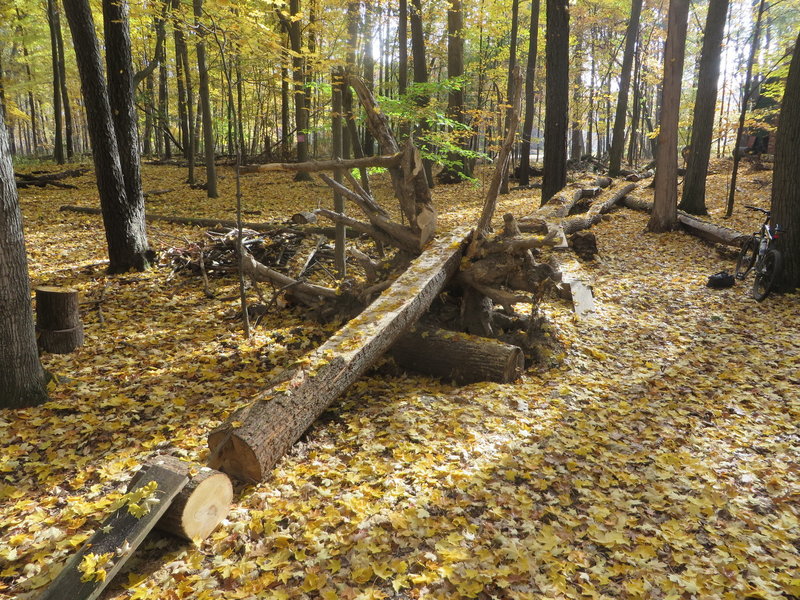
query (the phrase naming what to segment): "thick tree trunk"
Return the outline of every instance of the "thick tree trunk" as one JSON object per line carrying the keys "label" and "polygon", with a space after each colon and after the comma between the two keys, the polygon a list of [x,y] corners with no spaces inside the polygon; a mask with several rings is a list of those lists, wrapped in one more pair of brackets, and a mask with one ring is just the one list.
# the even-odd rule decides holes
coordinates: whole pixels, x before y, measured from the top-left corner
{"label": "thick tree trunk", "polygon": [[632,67],[642,5],[642,0],[632,0],[631,13],[626,32],[625,46],[620,77],[620,85],[617,102],[609,160],[609,175],[613,177],[619,176],[624,149],[625,127]]}
{"label": "thick tree trunk", "polygon": [[210,199],[218,197],[214,142],[213,123],[211,109],[208,70],[206,56],[205,27],[200,25],[203,9],[203,0],[193,0],[193,6],[195,21],[195,27],[198,32],[197,45],[196,50],[197,54],[199,85],[200,109],[202,114],[204,150],[205,156],[207,195]]}
{"label": "thick tree trunk", "polygon": [[[511,129],[510,123],[512,110],[511,105],[515,103],[512,99],[512,95],[515,91],[512,75],[517,67],[518,24],[519,18],[519,0],[512,0],[511,9],[511,23],[509,53],[508,71],[506,93],[506,101],[509,106],[505,112],[505,125],[504,134],[508,134]],[[513,152],[508,157],[502,173],[502,177],[499,192],[501,194],[509,194],[509,174],[513,161]],[[519,113],[518,111],[514,132],[516,137],[519,120]]]}
{"label": "thick tree trunk", "polygon": [[546,203],[551,196],[563,188],[566,183],[567,142],[569,93],[569,17],[568,2],[564,0],[547,0],[546,65],[546,98],[544,148],[544,170],[542,190],[542,204]]}
{"label": "thick tree trunk", "polygon": [[[464,74],[464,64],[463,9],[461,0],[453,0],[448,9],[448,55],[448,78],[452,79],[461,78]],[[446,165],[438,176],[441,183],[453,183],[461,181],[466,177],[471,177],[470,161],[466,160],[457,153],[449,153],[448,160],[451,164]],[[448,117],[458,123],[464,123],[464,86],[462,82],[448,92]],[[456,138],[454,142],[461,145],[460,139]],[[456,132],[456,136],[461,134]]]}
{"label": "thick tree trunk", "polygon": [[707,214],[705,200],[707,171],[710,158],[712,137],[716,105],[723,37],[729,0],[710,0],[699,67],[697,92],[695,101],[690,148],[686,169],[680,209],[692,214],[701,215]]}
{"label": "thick tree trunk", "polygon": [[540,4],[539,0],[531,0],[531,18],[529,32],[529,45],[525,79],[525,112],[522,133],[519,186],[528,186],[530,182],[530,160],[531,142],[534,114],[534,81],[537,56],[538,36],[538,27]]}
{"label": "thick tree trunk", "polygon": [[14,408],[37,405],[47,400],[45,385],[45,374],[38,356],[33,317],[30,300],[30,288],[22,220],[5,126],[5,112],[0,115],[0,366],[0,408]]}
{"label": "thick tree trunk", "polygon": [[447,237],[427,250],[366,310],[342,328],[323,345],[300,362],[300,366],[286,373],[284,382],[270,388],[248,407],[235,413],[222,425],[209,435],[210,466],[217,468],[240,480],[251,481],[263,480],[275,464],[326,408],[329,404],[373,364],[428,308],[460,263],[466,234],[462,231]]}
{"label": "thick tree trunk", "polygon": [[[92,16],[88,0],[64,0],[64,6],[70,27],[81,79],[81,86],[87,114],[88,125],[108,247],[111,272],[124,272],[132,269],[143,270],[148,266],[149,251],[145,233],[143,199],[139,198],[129,202],[126,190],[127,184],[133,189],[141,183],[125,177],[133,172],[123,173],[117,137]],[[138,163],[137,144],[125,149],[126,156]],[[119,113],[119,119],[132,118],[124,109],[132,100],[129,96]],[[131,94],[130,83],[115,90],[115,95]],[[135,141],[135,129],[128,132],[132,137]],[[111,60],[117,60],[115,53],[111,52]]]}
{"label": "thick tree trunk", "polygon": [[777,246],[782,252],[784,263],[777,284],[779,290],[790,291],[800,287],[800,149],[797,144],[800,139],[800,35],[795,45],[785,90],[779,120],[779,126],[776,144],[772,191],[772,222],[780,225],[786,230],[779,241]]}
{"label": "thick tree trunk", "polygon": [[677,224],[677,164],[678,122],[680,106],[681,78],[682,78],[689,4],[688,0],[670,0],[667,37],[665,50],[661,116],[656,161],[654,208],[647,226],[649,231],[662,232],[674,229]]}
{"label": "thick tree trunk", "polygon": [[[410,17],[414,83],[423,84],[428,82],[428,67],[426,58],[425,39],[422,20],[422,5],[421,0],[411,0],[412,6]],[[423,158],[423,166],[428,186],[432,188],[434,184],[432,173],[432,160]],[[425,93],[417,93],[414,99],[416,104],[421,107],[427,106],[431,98]],[[422,121],[417,126],[418,135],[421,137],[428,128],[427,122]],[[420,142],[420,148],[424,150],[428,148],[426,144]]]}
{"label": "thick tree trunk", "polygon": [[406,94],[408,79],[408,9],[407,0],[399,0],[398,17],[398,92],[400,96]]}

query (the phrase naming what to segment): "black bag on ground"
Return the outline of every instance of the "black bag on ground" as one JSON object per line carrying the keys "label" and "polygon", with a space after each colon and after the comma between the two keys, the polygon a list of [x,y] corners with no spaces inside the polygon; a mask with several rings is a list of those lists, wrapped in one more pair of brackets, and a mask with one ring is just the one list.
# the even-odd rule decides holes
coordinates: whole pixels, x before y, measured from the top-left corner
{"label": "black bag on ground", "polygon": [[708,278],[707,287],[717,289],[733,287],[735,282],[734,275],[730,274],[726,271],[721,271],[712,275]]}

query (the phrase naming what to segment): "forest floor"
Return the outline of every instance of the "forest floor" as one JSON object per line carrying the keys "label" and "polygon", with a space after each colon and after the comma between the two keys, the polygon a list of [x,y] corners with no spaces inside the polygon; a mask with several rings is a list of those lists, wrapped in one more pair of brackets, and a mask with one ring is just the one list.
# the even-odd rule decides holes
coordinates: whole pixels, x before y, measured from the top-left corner
{"label": "forest floor", "polygon": [[[104,594],[105,599],[366,598],[752,598],[789,600],[800,595],[800,295],[751,300],[749,281],[721,291],[705,288],[708,275],[735,264],[696,238],[680,232],[658,235],[645,233],[646,215],[620,208],[594,228],[601,254],[581,267],[595,289],[596,311],[579,320],[560,299],[543,306],[565,348],[560,366],[529,371],[519,383],[459,386],[396,372],[387,365],[364,377],[327,411],[262,484],[236,486],[233,510],[220,527],[198,547],[153,533]],[[241,333],[235,276],[210,279],[215,298],[206,297],[199,276],[176,274],[166,263],[145,273],[105,276],[104,232],[99,217],[58,211],[60,204],[98,205],[92,175],[73,180],[79,190],[28,189],[21,194],[33,283],[77,287],[85,301],[102,298],[102,323],[93,304],[83,305],[87,343],[72,355],[43,355],[45,367],[60,377],[44,406],[0,414],[0,597],[36,598],[65,560],[96,528],[135,470],[153,453],[171,453],[202,464],[207,457],[206,434],[285,366],[319,344],[335,329],[308,321],[299,309],[273,308],[247,341]],[[148,212],[233,219],[233,171],[222,169],[221,198],[215,201],[181,183],[186,174],[176,167],[144,168],[145,189],[174,189],[147,200]],[[288,174],[244,176],[244,203],[250,220],[278,219],[331,202],[323,183],[292,183]],[[438,186],[433,194],[444,227],[476,221],[488,179],[476,185]],[[769,205],[770,171],[752,171],[744,164],[734,218],[723,223],[744,232],[756,231],[761,220],[741,204]],[[158,223],[148,227],[150,242],[158,251],[203,240],[203,229]],[[538,189],[501,196],[497,213],[529,214],[538,206]],[[707,196],[713,220],[722,223],[727,163],[719,162]]]}

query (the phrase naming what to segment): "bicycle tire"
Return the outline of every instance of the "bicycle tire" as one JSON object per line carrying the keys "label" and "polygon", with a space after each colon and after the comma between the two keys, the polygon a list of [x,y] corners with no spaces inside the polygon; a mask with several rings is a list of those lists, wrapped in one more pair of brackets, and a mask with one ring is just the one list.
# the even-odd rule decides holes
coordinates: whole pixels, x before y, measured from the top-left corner
{"label": "bicycle tire", "polygon": [[735,272],[735,277],[740,280],[745,279],[755,263],[758,252],[758,239],[754,236],[747,239],[742,245],[737,261]]}
{"label": "bicycle tire", "polygon": [[782,255],[777,249],[769,249],[764,256],[761,264],[756,271],[752,291],[752,295],[755,300],[761,302],[768,296],[772,289],[774,283],[779,275],[782,268]]}

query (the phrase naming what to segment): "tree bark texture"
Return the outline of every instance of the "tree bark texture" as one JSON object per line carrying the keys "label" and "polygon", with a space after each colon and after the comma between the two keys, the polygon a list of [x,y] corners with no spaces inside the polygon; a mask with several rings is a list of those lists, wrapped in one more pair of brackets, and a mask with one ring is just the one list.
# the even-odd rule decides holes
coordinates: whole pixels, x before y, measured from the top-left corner
{"label": "tree bark texture", "polygon": [[253,404],[235,413],[208,437],[211,453],[210,466],[221,470],[241,480],[258,481],[264,479],[275,464],[327,407],[339,395],[374,363],[428,308],[448,280],[458,268],[466,239],[466,232],[462,230],[454,233],[429,248],[366,310],[342,328],[324,344],[300,362],[298,366],[285,374],[285,382],[266,390]]}
{"label": "tree bark texture", "polygon": [[[304,162],[308,160],[308,149],[309,109],[307,102],[305,79],[305,61],[302,55],[302,35],[300,15],[300,0],[289,0],[290,20],[287,27],[292,55],[292,65],[294,85],[295,118],[297,147],[297,162]],[[311,176],[307,173],[299,172],[294,176],[296,181],[309,181]]]}
{"label": "tree bark texture", "polygon": [[59,81],[61,88],[62,108],[64,112],[66,156],[68,160],[72,158],[74,153],[73,126],[72,113],[67,86],[63,38],[60,21],[60,15],[58,6],[56,6],[55,19],[55,27],[58,50],[58,59]]}
{"label": "tree bark texture", "polygon": [[534,114],[534,83],[538,41],[538,26],[540,6],[540,0],[531,0],[531,13],[529,46],[525,78],[525,112],[522,133],[519,186],[528,186],[530,182],[530,158],[531,142]]}
{"label": "tree bark texture", "polygon": [[463,385],[483,381],[492,381],[502,383],[510,383],[517,380],[524,370],[524,352],[518,347],[498,340],[430,327],[416,327],[403,336],[392,346],[390,354],[401,367],[423,374],[437,377]]}
{"label": "tree bark texture", "polygon": [[710,0],[700,60],[697,91],[694,109],[691,140],[681,200],[679,208],[688,213],[698,215],[707,215],[705,200],[706,184],[716,106],[722,44],[729,2],[728,0]]}
{"label": "tree bark texture", "polygon": [[46,352],[62,354],[70,353],[83,344],[84,340],[83,325],[80,318],[79,299],[78,291],[72,289],[49,286],[41,286],[36,288],[36,309],[37,317],[36,326],[39,347]]}
{"label": "tree bark texture", "polygon": [[794,50],[781,108],[776,145],[772,192],[772,222],[780,225],[786,230],[778,243],[784,259],[783,268],[778,281],[778,289],[785,291],[797,289],[800,285],[800,149],[797,144],[800,139],[800,34]]}
{"label": "tree bark texture", "polygon": [[653,232],[662,232],[674,229],[677,224],[677,164],[678,124],[680,105],[681,79],[682,78],[689,4],[688,0],[670,0],[667,37],[665,49],[664,72],[662,91],[663,97],[662,102],[656,161],[654,205],[647,228]]}
{"label": "tree bark texture", "polygon": [[632,0],[631,13],[627,26],[624,51],[620,77],[620,87],[617,100],[612,141],[609,159],[609,176],[614,177],[619,176],[624,148],[625,126],[627,114],[628,100],[633,60],[635,51],[636,41],[638,36],[639,22],[643,0]]}
{"label": "tree bark texture", "polygon": [[0,116],[0,408],[15,408],[37,405],[47,400],[45,388],[45,374],[38,356],[33,316],[30,300],[30,285],[22,222],[3,112]]}
{"label": "tree bark texture", "polygon": [[199,86],[200,108],[202,115],[204,151],[205,155],[207,194],[209,198],[218,198],[217,183],[217,177],[215,165],[215,157],[213,123],[211,109],[208,71],[206,55],[205,29],[200,25],[203,9],[203,0],[193,0],[193,5],[195,21],[195,26],[198,32],[196,51],[197,55]]}
{"label": "tree bark texture", "polygon": [[[110,260],[109,272],[124,272],[131,269],[142,270],[147,266],[149,252],[145,233],[143,208],[128,202],[118,143],[93,20],[88,0],[64,0],[64,7],[71,31],[80,75],[82,92],[86,109],[89,132]],[[137,146],[127,151],[135,153]]]}
{"label": "tree bark texture", "polygon": [[546,96],[544,150],[544,169],[542,189],[542,204],[546,203],[551,196],[563,188],[566,183],[567,141],[569,93],[569,17],[568,2],[564,0],[546,0],[547,21],[546,44]]}
{"label": "tree bark texture", "polygon": [[64,164],[65,160],[63,140],[62,114],[61,99],[61,83],[60,79],[61,75],[59,68],[58,55],[58,43],[56,30],[58,15],[57,8],[54,0],[48,0],[47,5],[47,12],[51,43],[51,53],[53,96],[54,128],[54,159],[57,164]]}

